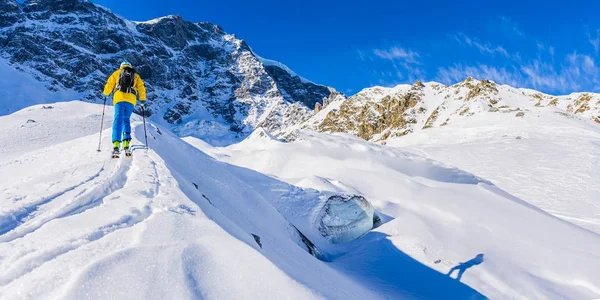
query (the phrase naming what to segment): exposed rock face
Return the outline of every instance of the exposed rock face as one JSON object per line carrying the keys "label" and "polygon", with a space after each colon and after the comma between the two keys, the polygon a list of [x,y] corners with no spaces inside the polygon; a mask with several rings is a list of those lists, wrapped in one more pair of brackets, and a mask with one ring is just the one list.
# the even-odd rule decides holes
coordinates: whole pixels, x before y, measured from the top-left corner
{"label": "exposed rock face", "polygon": [[[483,96],[493,94],[497,94],[498,90],[496,84],[486,79],[483,80],[473,85],[472,84],[474,80],[470,77],[469,85],[470,83],[472,86],[466,98],[467,101],[475,98],[479,96]],[[496,101],[497,103],[496,99],[491,101]]]}
{"label": "exposed rock face", "polygon": [[321,111],[322,107],[323,106],[319,103],[316,103],[315,105],[314,112],[317,113],[320,111]]}
{"label": "exposed rock face", "polygon": [[[417,104],[421,102],[423,95],[423,90],[424,85],[418,80],[414,85],[407,90],[403,89],[392,91],[388,93],[387,89],[378,87],[366,90],[358,94],[343,101],[339,108],[334,110],[330,111],[323,121],[317,127],[320,131],[331,132],[349,132],[354,133],[367,140],[385,140],[391,135],[391,129],[398,129],[403,128],[410,132],[409,124],[415,124],[417,115],[425,113],[426,109],[422,107],[417,108]],[[396,132],[398,136],[405,132]]]}
{"label": "exposed rock face", "polygon": [[567,107],[567,111],[573,113],[577,114],[578,113],[583,113],[591,109],[590,107],[590,103],[592,99],[592,95],[585,93],[580,96],[572,103]]}
{"label": "exposed rock face", "polygon": [[316,85],[309,82],[305,81],[281,68],[271,65],[265,66],[265,68],[268,74],[273,78],[274,78],[277,85],[281,91],[285,99],[290,102],[295,102],[299,101],[308,107],[314,107],[316,103],[322,103],[323,99],[329,97],[332,92],[330,88],[320,85]]}
{"label": "exposed rock face", "polygon": [[146,82],[149,97],[148,110],[155,120],[163,120],[177,128],[187,126],[186,134],[193,133],[193,125],[202,123],[205,128],[195,130],[211,136],[210,128],[225,128],[234,134],[245,135],[258,126],[266,126],[269,131],[274,133],[291,123],[305,120],[308,111],[333,93],[333,89],[306,81],[279,65],[264,65],[246,43],[213,24],[188,22],[177,16],[169,16],[146,22],[129,22],[86,0],[27,0],[22,5],[12,0],[0,0],[0,55],[16,68],[35,77],[50,91],[75,91],[83,100],[98,101],[104,82],[123,60],[131,62]]}
{"label": "exposed rock face", "polygon": [[18,4],[15,0],[0,0],[0,27],[9,26],[19,21],[22,18],[20,6]]}

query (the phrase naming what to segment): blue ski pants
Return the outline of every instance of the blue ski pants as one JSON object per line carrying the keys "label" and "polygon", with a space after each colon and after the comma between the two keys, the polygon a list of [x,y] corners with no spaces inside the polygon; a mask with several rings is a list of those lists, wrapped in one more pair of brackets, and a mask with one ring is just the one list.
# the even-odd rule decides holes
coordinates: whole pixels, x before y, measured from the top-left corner
{"label": "blue ski pants", "polygon": [[117,102],[114,107],[114,120],[112,130],[112,141],[115,142],[115,141],[130,140],[131,138],[131,129],[130,118],[133,112],[134,106],[133,104],[126,102]]}

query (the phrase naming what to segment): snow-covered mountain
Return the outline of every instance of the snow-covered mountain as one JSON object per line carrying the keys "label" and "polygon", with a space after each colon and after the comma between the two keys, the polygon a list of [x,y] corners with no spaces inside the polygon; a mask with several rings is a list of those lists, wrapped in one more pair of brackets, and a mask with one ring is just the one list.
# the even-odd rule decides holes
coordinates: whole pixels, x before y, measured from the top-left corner
{"label": "snow-covered mountain", "polygon": [[423,83],[418,81],[411,85],[401,85],[391,88],[378,87],[368,88],[351,97],[347,98],[342,95],[334,95],[318,108],[307,122],[289,128],[288,133],[298,128],[306,128],[323,132],[340,132],[351,133],[370,141],[383,143],[390,138],[403,136],[435,127],[440,127],[464,122],[474,115],[505,114],[514,118],[537,116],[539,111],[548,111],[562,114],[564,118],[576,117],[593,120],[600,124],[600,95],[591,93],[575,93],[564,96],[552,96],[532,90],[515,88],[505,85],[500,85],[488,80],[477,80],[470,77],[462,82],[449,86],[434,82]]}
{"label": "snow-covered mountain", "polygon": [[149,92],[149,110],[153,120],[167,126],[181,136],[193,135],[215,144],[227,144],[238,141],[260,126],[279,138],[293,139],[295,130],[301,128],[325,132],[345,132],[355,134],[369,141],[384,142],[390,138],[407,135],[425,129],[459,123],[473,115],[492,112],[522,117],[539,109],[549,109],[568,116],[576,115],[600,122],[600,94],[578,93],[565,96],[553,96],[526,89],[519,89],[489,81],[470,78],[451,86],[433,82],[425,83],[418,81],[411,85],[400,85],[392,88],[376,87],[368,88],[349,98],[329,87],[313,83],[299,76],[283,64],[257,56],[246,43],[216,25],[204,22],[190,23],[177,16],[169,16],[145,22],[132,22],[86,0],[28,0],[20,4],[13,0],[0,0],[0,97],[25,99],[21,101],[7,101],[0,108],[6,114],[33,104],[79,98],[93,102],[101,101],[101,89],[105,79],[123,59],[132,62],[146,81]]}
{"label": "snow-covered mountain", "polygon": [[[335,92],[332,88],[312,83],[300,77],[283,65],[257,56],[246,43],[214,24],[188,22],[177,16],[169,16],[145,22],[130,22],[86,0],[27,0],[20,4],[13,0],[0,0],[0,66],[4,79],[0,80],[1,93],[9,95],[16,93],[37,93],[25,98],[40,102],[80,99],[95,102],[101,102],[101,89],[107,77],[124,60],[131,61],[146,82],[149,96],[148,106],[154,120],[161,121],[183,135],[193,134],[209,140],[222,141],[223,137],[238,136],[243,137],[257,127],[264,127],[276,134],[283,128],[303,121],[309,110]],[[4,115],[35,103],[17,102],[2,108]]]}

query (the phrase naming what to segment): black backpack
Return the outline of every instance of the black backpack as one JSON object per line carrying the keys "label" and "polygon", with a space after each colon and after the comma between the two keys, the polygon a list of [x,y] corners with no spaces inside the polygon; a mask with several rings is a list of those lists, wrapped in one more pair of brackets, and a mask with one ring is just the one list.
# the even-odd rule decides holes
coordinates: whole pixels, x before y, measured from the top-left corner
{"label": "black backpack", "polygon": [[118,81],[116,88],[116,90],[118,90],[125,93],[131,93],[136,94],[134,87],[135,76],[136,72],[134,68],[128,67],[124,67],[121,72]]}

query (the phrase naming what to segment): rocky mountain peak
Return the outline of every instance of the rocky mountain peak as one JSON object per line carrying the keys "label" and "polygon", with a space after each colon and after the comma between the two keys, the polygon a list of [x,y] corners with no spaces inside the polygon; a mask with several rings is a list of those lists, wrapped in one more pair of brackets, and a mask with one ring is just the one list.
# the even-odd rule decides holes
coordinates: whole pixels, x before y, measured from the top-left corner
{"label": "rocky mountain peak", "polygon": [[339,92],[332,88],[329,88],[330,95],[326,98],[323,101],[321,109],[326,107],[331,103],[337,101],[342,101],[347,99],[346,95],[342,94],[344,93]]}
{"label": "rocky mountain peak", "polygon": [[198,23],[194,23],[202,29],[208,32],[211,32],[218,35],[225,35],[226,33],[224,29],[220,26],[219,25],[208,22],[196,22]]}
{"label": "rocky mountain peak", "polygon": [[464,80],[460,83],[470,83],[478,80],[475,79],[471,76],[466,76],[468,77],[464,79],[466,80]]}
{"label": "rocky mountain peak", "polygon": [[0,8],[5,8],[18,7],[18,2],[17,4],[16,0],[0,0]]}
{"label": "rocky mountain peak", "polygon": [[191,42],[204,42],[208,41],[210,34],[195,24],[184,20],[181,16],[175,15],[172,15],[145,22],[141,22],[137,24],[138,31],[160,40],[174,50],[182,50]]}
{"label": "rocky mountain peak", "polygon": [[27,12],[43,11],[60,12],[70,11],[71,12],[79,11],[83,8],[90,9],[95,7],[90,1],[86,0],[25,0],[23,3],[24,10]]}
{"label": "rocky mountain peak", "polygon": [[14,0],[0,0],[0,27],[4,27],[9,26],[15,23],[21,19],[21,14],[20,16],[21,10],[19,4]]}
{"label": "rocky mountain peak", "polygon": [[413,85],[412,84],[413,89],[420,89],[425,88],[425,86],[420,80],[416,80]]}
{"label": "rocky mountain peak", "polygon": [[[498,94],[498,89],[497,84],[487,79],[484,79],[474,84],[471,85],[470,90],[466,98],[467,101],[479,96],[494,95]],[[469,82],[472,83],[477,81],[473,80]]]}

